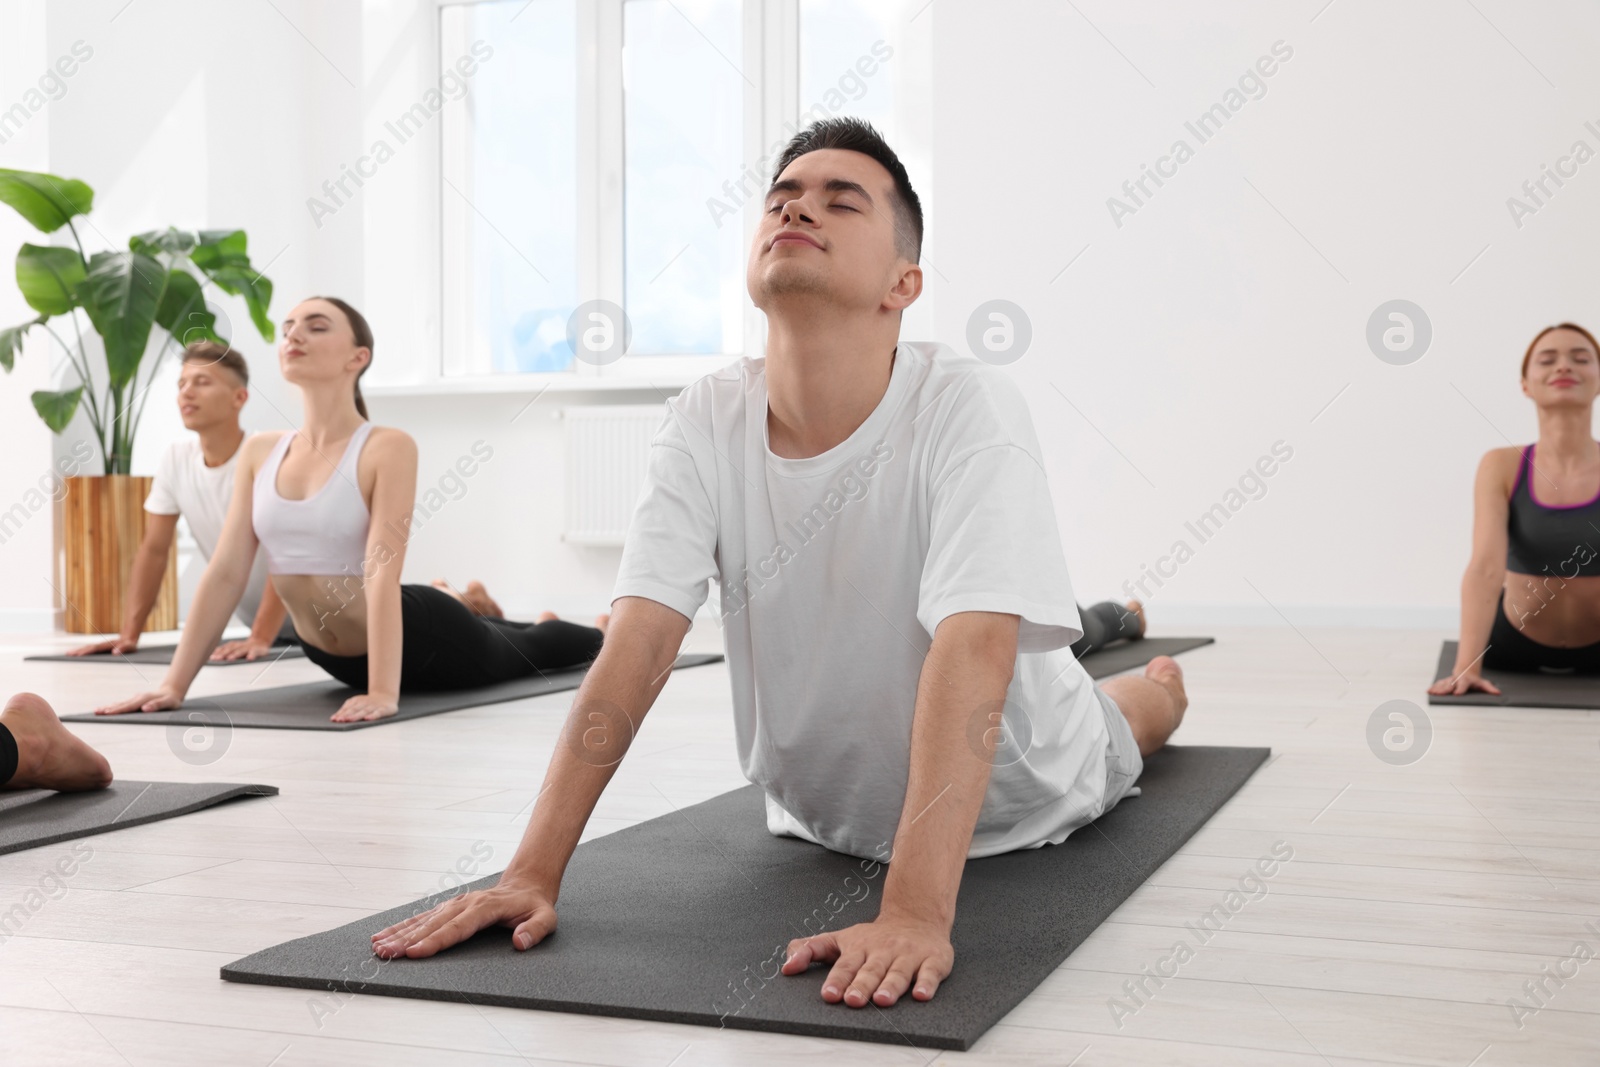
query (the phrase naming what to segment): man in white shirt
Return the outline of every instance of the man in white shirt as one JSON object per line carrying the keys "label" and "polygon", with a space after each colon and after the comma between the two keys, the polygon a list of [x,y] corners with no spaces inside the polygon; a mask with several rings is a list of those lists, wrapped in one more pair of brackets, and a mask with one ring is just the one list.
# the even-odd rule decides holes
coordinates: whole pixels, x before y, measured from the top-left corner
{"label": "man in white shirt", "polygon": [[[173,444],[163,456],[144,505],[148,518],[126,589],[124,621],[119,637],[76,648],[69,654],[126,653],[135,650],[158,594],[180,513],[186,520],[203,557],[209,560],[216,547],[232,495],[236,456],[246,436],[238,416],[248,397],[248,368],[243,356],[225,345],[202,341],[184,349],[176,396],[182,422],[197,436]],[[256,659],[269,654],[276,641],[294,639],[293,627],[268,580],[264,552],[258,554],[235,618],[252,629],[246,640],[222,643],[212,654],[212,659]]]}
{"label": "man in white shirt", "polygon": [[921,210],[903,167],[870,126],[853,119],[826,119],[799,133],[779,160],[748,262],[747,289],[768,318],[767,352],[699,379],[670,402],[625,543],[608,640],[579,690],[521,845],[496,888],[468,895],[373,935],[379,956],[428,956],[495,922],[514,927],[513,945],[527,949],[552,931],[561,876],[596,801],[662,685],[691,621],[717,577],[741,768],[765,790],[768,829],[889,866],[876,920],[788,942],[785,975],[835,960],[821,991],[826,1002],[887,1007],[914,985],[913,998],[927,1001],[954,964],[949,936],[966,859],[1060,842],[1131,794],[1145,755],[1162,747],[1187,706],[1180,668],[1169,656],[1097,688],[1069,650],[1082,631],[1028,405],[1005,371],[939,345],[897,342],[902,311],[920,295]]}

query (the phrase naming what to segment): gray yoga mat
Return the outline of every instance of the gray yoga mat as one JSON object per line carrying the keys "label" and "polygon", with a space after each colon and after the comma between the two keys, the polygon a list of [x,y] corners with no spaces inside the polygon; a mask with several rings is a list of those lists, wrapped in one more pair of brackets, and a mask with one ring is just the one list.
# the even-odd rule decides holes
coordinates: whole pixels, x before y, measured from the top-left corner
{"label": "gray yoga mat", "polygon": [[[25,656],[26,661],[56,662],[90,664],[125,664],[163,666],[170,665],[176,649],[176,645],[159,645],[139,648],[132,652],[123,654],[99,653],[83,656],[73,656],[62,654],[40,654]],[[302,647],[297,643],[290,644],[277,642],[268,656],[254,660],[243,659],[216,661],[207,660],[203,666],[253,665],[261,667],[280,659],[304,658],[305,654]]]}
{"label": "gray yoga mat", "polygon": [[[1464,705],[1534,707],[1569,709],[1600,709],[1600,675],[1579,675],[1574,673],[1522,672],[1483,670],[1482,676],[1502,690],[1499,695],[1478,691],[1463,695],[1428,695],[1429,705]],[[1444,641],[1433,680],[1454,677],[1458,641]]]}
{"label": "gray yoga mat", "polygon": [[[1130,797],[1062,844],[967,861],[952,936],[956,966],[929,1002],[905,994],[895,1006],[853,1008],[820,1000],[821,985],[832,965],[815,964],[802,976],[779,975],[789,940],[874,919],[886,870],[804,841],[768,834],[761,787],[752,785],[582,844],[575,851],[561,888],[558,931],[525,953],[510,947],[510,930],[496,926],[431,959],[381,961],[370,952],[370,934],[455,894],[443,892],[345,926],[269,948],[222,967],[226,981],[496,1005],[964,1050],[1027,995],[1236,792],[1270,753],[1269,748],[1167,747],[1145,759],[1141,796]],[[467,890],[493,885],[497,875],[471,882]]]}
{"label": "gray yoga mat", "polygon": [[276,786],[251,784],[115,781],[106,789],[68,793],[39,789],[0,793],[0,855],[187,814],[237,797],[278,795]]}
{"label": "gray yoga mat", "polygon": [[[346,731],[388,724],[457,710],[576,689],[589,669],[587,665],[574,669],[554,671],[475,689],[433,693],[402,694],[396,715],[377,720],[336,723],[329,720],[344,702],[359,691],[332,680],[277,687],[267,687],[186,700],[180,708],[166,711],[105,716],[81,713],[60,716],[63,721],[160,725],[207,725],[230,727]],[[674,670],[721,661],[721,654],[687,654],[678,656]]]}
{"label": "gray yoga mat", "polygon": [[1124,640],[1090,651],[1080,661],[1092,678],[1099,679],[1148,664],[1154,658],[1161,655],[1173,656],[1215,642],[1213,637],[1145,637],[1135,640]]}

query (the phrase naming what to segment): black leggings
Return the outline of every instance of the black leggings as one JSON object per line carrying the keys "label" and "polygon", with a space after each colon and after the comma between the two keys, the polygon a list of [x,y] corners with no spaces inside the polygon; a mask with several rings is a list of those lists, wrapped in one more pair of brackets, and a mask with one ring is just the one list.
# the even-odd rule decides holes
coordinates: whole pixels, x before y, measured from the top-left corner
{"label": "black leggings", "polygon": [[0,786],[5,785],[15,774],[18,768],[19,752],[15,739],[8,727],[0,722]]}
{"label": "black leggings", "polygon": [[1070,646],[1074,657],[1081,658],[1091,650],[1100,648],[1115,641],[1140,638],[1138,618],[1123,605],[1110,601],[1103,601],[1086,608],[1078,605],[1084,636]]}
{"label": "black leggings", "polygon": [[1529,638],[1505,613],[1505,593],[1503,589],[1481,664],[1483,668],[1497,671],[1593,674],[1600,674],[1600,642],[1580,647],[1565,648],[1545,645]]}
{"label": "black leggings", "polygon": [[[457,598],[433,586],[401,585],[402,640],[401,693],[460,690],[493,684],[549,670],[560,670],[589,664],[597,657],[604,637],[600,629],[559,620],[528,624],[478,615]],[[344,684],[365,693],[368,687],[368,655],[340,656],[327,653],[301,637],[306,657]]]}

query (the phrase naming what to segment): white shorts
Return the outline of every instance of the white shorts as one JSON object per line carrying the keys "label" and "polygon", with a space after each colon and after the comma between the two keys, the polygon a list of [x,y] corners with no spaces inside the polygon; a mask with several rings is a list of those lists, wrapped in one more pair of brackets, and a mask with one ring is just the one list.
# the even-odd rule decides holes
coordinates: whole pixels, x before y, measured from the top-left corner
{"label": "white shorts", "polygon": [[1107,769],[1105,795],[1101,814],[1111,810],[1123,797],[1140,795],[1141,789],[1135,784],[1143,771],[1143,761],[1129,723],[1113,699],[1096,684],[1094,691],[1102,706],[1110,738],[1106,756]]}

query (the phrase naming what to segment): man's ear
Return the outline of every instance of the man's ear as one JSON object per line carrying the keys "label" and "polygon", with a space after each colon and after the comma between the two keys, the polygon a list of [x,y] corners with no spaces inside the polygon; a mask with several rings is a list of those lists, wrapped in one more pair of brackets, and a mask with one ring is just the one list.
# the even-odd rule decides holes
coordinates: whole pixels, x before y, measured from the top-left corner
{"label": "man's ear", "polygon": [[883,305],[886,310],[902,311],[913,303],[921,294],[923,283],[923,273],[920,265],[904,262],[898,278],[885,297]]}

